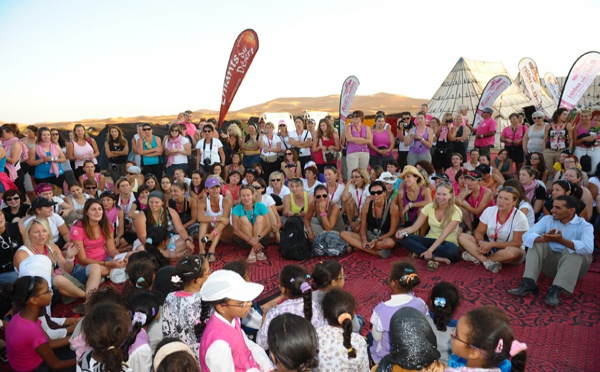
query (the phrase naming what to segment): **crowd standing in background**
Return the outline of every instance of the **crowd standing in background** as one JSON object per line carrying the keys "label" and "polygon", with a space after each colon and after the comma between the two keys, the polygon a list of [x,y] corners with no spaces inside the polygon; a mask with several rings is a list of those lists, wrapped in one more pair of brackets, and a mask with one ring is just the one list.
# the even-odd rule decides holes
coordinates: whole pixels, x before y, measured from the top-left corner
{"label": "crowd standing in background", "polygon": [[[23,134],[15,123],[1,125],[0,192],[3,213],[0,217],[0,283],[12,317],[6,327],[5,353],[13,370],[72,369],[102,371],[278,370],[282,371],[401,370],[524,370],[527,346],[515,340],[506,314],[498,308],[476,308],[459,319],[453,319],[460,291],[449,283],[437,283],[426,302],[411,291],[422,282],[415,267],[407,263],[394,263],[389,280],[392,297],[374,308],[370,319],[373,328],[366,339],[359,334],[363,321],[355,311],[355,296],[344,290],[344,270],[335,259],[318,264],[313,274],[300,265],[286,265],[279,275],[280,297],[259,308],[255,302],[264,286],[250,282],[247,265],[267,260],[268,246],[298,235],[292,244],[297,253],[336,257],[358,250],[373,254],[373,259],[386,259],[393,249],[407,249],[412,257],[425,259],[429,271],[464,259],[497,275],[504,265],[526,265],[523,280],[510,294],[520,296],[537,293],[539,272],[555,280],[545,296],[548,305],[559,306],[561,293],[573,293],[575,283],[586,274],[594,251],[594,232],[598,230],[600,155],[595,128],[600,127],[600,110],[582,110],[574,122],[562,108],[548,117],[542,112],[533,112],[530,125],[524,115],[510,114],[508,127],[500,128],[492,108],[483,108],[479,125],[469,123],[467,107],[434,118],[424,103],[418,113],[402,112],[395,123],[379,111],[370,127],[363,111],[354,111],[341,132],[331,115],[317,121],[297,116],[289,129],[285,121],[235,124],[219,127],[214,119],[195,122],[191,110],[179,114],[162,138],[154,133],[157,127],[149,123],[138,124],[133,139],[125,138],[120,126],[110,126],[101,149],[82,124],[76,124],[67,139],[55,128],[28,126]],[[210,266],[219,256],[219,244],[235,241],[248,257],[213,273]],[[75,310],[86,315],[83,322],[69,318],[52,318],[50,305],[57,301],[68,303],[84,300]],[[100,285],[106,278],[123,286],[122,295]],[[109,168],[100,170],[100,149]]]}

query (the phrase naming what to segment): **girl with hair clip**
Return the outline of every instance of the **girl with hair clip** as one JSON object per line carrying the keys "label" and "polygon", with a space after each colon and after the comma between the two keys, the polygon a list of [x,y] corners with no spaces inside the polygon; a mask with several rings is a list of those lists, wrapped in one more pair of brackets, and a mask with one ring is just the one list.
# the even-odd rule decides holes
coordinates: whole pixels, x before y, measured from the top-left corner
{"label": "girl with hair clip", "polygon": [[245,317],[250,313],[251,303],[263,290],[263,285],[247,282],[237,273],[227,270],[219,270],[209,276],[200,292],[202,299],[202,311],[200,321],[196,329],[196,337],[201,340],[199,358],[202,372],[219,371],[274,371],[275,367],[269,359],[264,350],[247,338],[241,328],[240,319]]}
{"label": "girl with hair clip", "polygon": [[[366,340],[358,334],[353,332],[352,321],[356,304],[354,297],[351,293],[338,289],[333,289],[325,295],[323,302],[323,312],[328,324],[316,329],[319,341],[319,364],[314,371],[329,371],[334,370],[355,371],[360,372],[369,370],[369,364]],[[343,343],[340,343],[340,339],[343,339]]]}
{"label": "girl with hair clip", "polygon": [[274,318],[269,327],[268,334],[268,347],[271,358],[276,363],[277,371],[282,372],[309,372],[314,370],[318,365],[318,340],[316,332],[310,321],[294,314],[284,313]]}
{"label": "girl with hair clip", "polygon": [[148,291],[140,291],[131,295],[129,299],[129,314],[132,320],[132,328],[129,336],[127,340],[123,345],[123,349],[128,351],[128,356],[126,359],[128,366],[134,371],[150,371],[152,366],[152,351],[149,342],[149,337],[147,332],[150,326],[155,320],[159,319],[159,308],[160,304],[156,296],[152,293]]}
{"label": "girl with hair clip", "polygon": [[169,294],[166,298],[163,307],[163,320],[162,324],[164,337],[178,337],[189,346],[193,351],[195,356],[198,356],[199,350],[200,339],[197,335],[195,329],[197,326],[196,321],[200,319],[201,301],[201,297],[198,293],[207,279],[210,273],[210,269],[208,261],[197,255],[184,256],[177,264],[175,272],[171,279],[173,286],[176,291]]}
{"label": "girl with hair clip", "polygon": [[297,265],[287,265],[282,270],[279,276],[279,286],[284,299],[281,303],[271,308],[265,307],[263,317],[263,323],[257,335],[257,344],[266,349],[268,348],[267,339],[267,331],[271,320],[281,313],[290,313],[305,317],[317,328],[326,324],[325,320],[322,313],[321,305],[312,301],[312,290],[309,282],[310,276],[304,267]]}
{"label": "girl with hair clip", "polygon": [[437,350],[441,353],[440,361],[447,364],[451,350],[451,339],[450,334],[456,327],[457,320],[452,318],[459,306],[460,302],[460,295],[456,286],[448,282],[439,282],[432,288],[429,299],[431,307],[428,314],[427,319],[437,339]]}
{"label": "girl with hair clip", "polygon": [[151,255],[158,265],[159,268],[165,267],[171,265],[169,259],[162,252],[166,249],[170,236],[168,231],[165,227],[161,226],[154,226],[149,228],[147,234],[146,243],[144,246],[145,251],[151,254]]}
{"label": "girl with hair clip", "polygon": [[128,263],[125,271],[127,275],[127,282],[128,286],[123,287],[122,294],[126,304],[135,292],[148,291],[152,289],[156,270],[156,266],[150,257],[144,257],[147,253],[138,254],[142,252],[139,252],[132,255],[134,259]]}
{"label": "girl with hair clip", "polygon": [[16,280],[13,284],[7,283],[1,288],[2,296],[12,297],[13,304],[22,309],[15,314],[8,324],[5,331],[6,347],[6,353],[11,369],[17,371],[34,371],[60,370],[75,367],[75,359],[60,360],[53,350],[64,347],[68,345],[68,337],[55,340],[50,340],[43,330],[39,318],[42,309],[52,304],[52,297],[53,293],[47,281],[41,277],[35,276],[25,276]]}
{"label": "girl with hair clip", "polygon": [[[331,290],[336,289],[342,289],[345,283],[345,279],[344,270],[341,264],[335,260],[326,260],[316,264],[313,270],[312,279],[312,289],[313,287],[312,298],[313,302],[320,304],[322,306],[325,295]],[[352,323],[353,331],[359,333],[363,323],[362,319],[355,315],[352,316]]]}
{"label": "girl with hair clip", "polygon": [[110,302],[98,304],[86,315],[82,323],[83,333],[86,341],[91,348],[82,355],[77,364],[77,372],[95,371],[100,372],[134,372],[128,366],[126,362],[128,358],[128,346],[126,349],[125,344],[131,342],[136,338],[130,336],[131,323],[131,319],[127,311],[122,305]]}
{"label": "girl with hair clip", "polygon": [[188,346],[176,338],[164,338],[157,346],[153,361],[153,372],[200,372],[200,370],[196,357]]}
{"label": "girl with hair clip", "polygon": [[485,306],[470,311],[459,320],[455,329],[451,334],[452,353],[446,371],[456,372],[481,371],[520,372],[525,370],[527,355],[527,345],[516,340],[510,325],[510,320],[504,311],[498,308],[490,306]]}
{"label": "girl with hair clip", "polygon": [[412,307],[416,309],[424,315],[428,312],[427,304],[420,298],[416,297],[412,291],[421,281],[414,266],[406,262],[397,262],[392,266],[389,280],[389,284],[392,291],[391,299],[376,306],[371,317],[370,321],[373,326],[372,334],[373,340],[373,344],[370,348],[370,352],[373,360],[377,363],[386,355],[390,353],[390,320],[395,312],[404,307]]}

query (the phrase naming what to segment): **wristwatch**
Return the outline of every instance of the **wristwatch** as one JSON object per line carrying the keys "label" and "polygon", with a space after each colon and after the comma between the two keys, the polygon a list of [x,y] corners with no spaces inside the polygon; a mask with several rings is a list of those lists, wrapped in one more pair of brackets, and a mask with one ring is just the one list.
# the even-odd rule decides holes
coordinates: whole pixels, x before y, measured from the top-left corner
{"label": "wristwatch", "polygon": [[262,236],[260,235],[256,236],[258,237],[258,240],[262,240]]}

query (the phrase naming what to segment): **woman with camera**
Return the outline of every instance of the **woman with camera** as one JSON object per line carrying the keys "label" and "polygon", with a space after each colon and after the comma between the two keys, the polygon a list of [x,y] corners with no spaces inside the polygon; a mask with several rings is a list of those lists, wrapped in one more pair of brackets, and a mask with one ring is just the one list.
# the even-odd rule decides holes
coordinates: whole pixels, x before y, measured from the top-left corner
{"label": "woman with camera", "polygon": [[436,128],[436,136],[437,140],[434,151],[433,163],[436,174],[440,175],[446,170],[452,167],[451,156],[454,150],[450,137],[450,133],[453,128],[453,119],[451,113],[447,113],[443,116],[442,123]]}
{"label": "woman with camera", "polygon": [[464,118],[462,114],[459,113],[454,116],[453,124],[451,127],[448,137],[452,144],[454,153],[457,153],[461,155],[463,159],[467,160],[467,152],[469,135],[469,131],[465,130],[466,126],[464,123]]}
{"label": "woman with camera", "polygon": [[430,150],[434,137],[433,130],[427,126],[425,113],[419,112],[416,116],[417,126],[410,130],[409,134],[405,138],[404,143],[406,146],[410,146],[407,161],[409,165],[415,165],[420,160],[426,160],[431,162],[431,155]]}
{"label": "woman with camera", "polygon": [[281,144],[279,137],[274,134],[274,124],[270,122],[265,124],[266,134],[262,135],[259,141],[259,146],[261,150],[261,165],[265,173],[268,174],[278,170],[280,165],[278,154],[280,152]]}
{"label": "woman with camera", "polygon": [[198,153],[196,159],[196,168],[203,170],[205,174],[209,174],[211,165],[214,163],[218,163],[225,164],[225,158],[222,144],[220,140],[212,137],[212,133],[214,129],[211,124],[206,124],[202,130],[204,138],[197,142],[196,149]]}
{"label": "woman with camera", "polygon": [[395,142],[392,132],[386,129],[385,115],[378,114],[375,119],[375,126],[372,132],[373,139],[372,142],[368,143],[369,151],[370,155],[369,162],[370,167],[373,168],[378,165],[385,169],[387,161],[393,159],[392,152]]}
{"label": "woman with camera", "polygon": [[401,117],[398,121],[398,139],[399,143],[398,154],[398,166],[401,171],[407,163],[407,158],[410,147],[404,144],[405,137],[408,136],[410,131],[414,126],[410,112],[403,112]]}
{"label": "woman with camera", "polygon": [[319,173],[323,174],[326,166],[330,164],[335,164],[337,161],[337,155],[341,149],[339,136],[329,121],[325,119],[321,119],[312,145],[313,157],[318,169]]}

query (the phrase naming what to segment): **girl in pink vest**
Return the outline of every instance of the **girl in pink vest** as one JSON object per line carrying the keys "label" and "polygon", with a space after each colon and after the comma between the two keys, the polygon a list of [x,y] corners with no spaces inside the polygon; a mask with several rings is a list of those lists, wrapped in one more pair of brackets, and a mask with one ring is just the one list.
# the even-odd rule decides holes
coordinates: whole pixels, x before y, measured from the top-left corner
{"label": "girl in pink vest", "polygon": [[[264,289],[263,285],[247,282],[237,273],[227,270],[220,270],[211,274],[200,290],[200,295],[202,299],[202,309],[200,323],[198,327],[197,338],[201,339],[199,357],[202,372],[219,371],[274,371],[275,367],[269,359],[265,351],[255,343],[247,338],[241,328],[240,318],[246,317],[251,310],[252,302]],[[211,307],[212,313],[209,318]]]}

